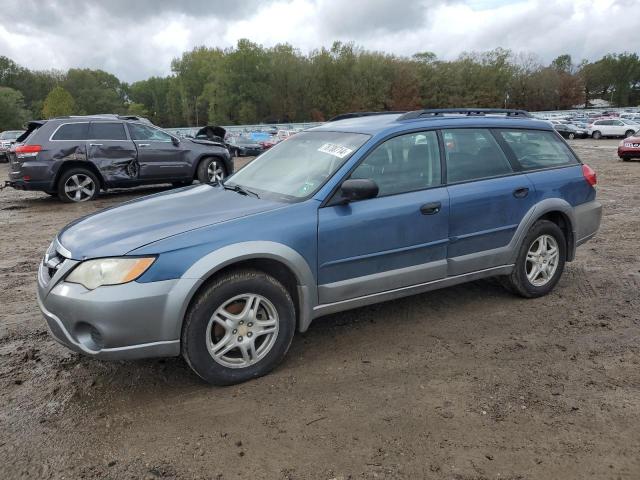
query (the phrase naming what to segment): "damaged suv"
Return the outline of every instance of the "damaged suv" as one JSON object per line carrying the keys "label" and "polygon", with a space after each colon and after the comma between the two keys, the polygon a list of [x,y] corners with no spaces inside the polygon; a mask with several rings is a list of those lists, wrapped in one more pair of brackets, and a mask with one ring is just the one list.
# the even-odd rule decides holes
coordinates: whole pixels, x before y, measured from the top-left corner
{"label": "damaged suv", "polygon": [[56,195],[64,202],[81,202],[94,199],[101,189],[132,187],[147,184],[170,183],[176,186],[190,185],[196,179],[203,183],[220,181],[233,172],[233,162],[223,141],[207,139],[180,139],[167,133],[142,117],[106,115],[64,117],[29,122],[27,130],[16,142],[8,153],[10,164],[9,185],[16,189],[44,191],[52,195]]}

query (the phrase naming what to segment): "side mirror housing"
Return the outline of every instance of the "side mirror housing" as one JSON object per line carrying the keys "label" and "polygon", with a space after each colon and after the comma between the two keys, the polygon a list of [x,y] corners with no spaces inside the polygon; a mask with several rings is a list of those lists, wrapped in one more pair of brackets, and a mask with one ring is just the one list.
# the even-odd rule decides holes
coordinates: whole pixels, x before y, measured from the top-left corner
{"label": "side mirror housing", "polygon": [[375,181],[368,179],[346,179],[341,185],[340,190],[342,203],[347,203],[353,201],[369,199],[377,196],[379,192],[379,188]]}
{"label": "side mirror housing", "polygon": [[180,142],[179,138],[171,136],[173,137],[171,137],[172,139],[172,143],[174,146],[178,146]]}

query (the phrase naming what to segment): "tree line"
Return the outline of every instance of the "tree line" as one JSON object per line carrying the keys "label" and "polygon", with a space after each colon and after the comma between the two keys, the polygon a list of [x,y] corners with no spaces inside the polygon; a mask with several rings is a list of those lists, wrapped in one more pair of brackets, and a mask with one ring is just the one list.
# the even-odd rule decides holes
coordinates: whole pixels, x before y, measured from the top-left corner
{"label": "tree line", "polygon": [[472,107],[504,107],[531,110],[555,110],[571,108],[577,105],[589,106],[592,99],[602,98],[619,107],[640,105],[640,59],[636,53],[611,53],[596,61],[575,63],[570,54],[561,55],[545,66],[534,54],[515,53],[500,47],[490,51],[464,53],[452,61],[439,60],[433,52],[420,52],[408,58],[364,49],[352,43],[334,42],[330,48],[321,48],[306,54],[286,43],[266,48],[243,38],[234,48],[197,47],[171,62],[172,75],[155,77],[129,84],[121,81],[113,74],[100,70],[74,68],[67,71],[36,71],[25,68],[7,57],[0,57],[0,129],[18,128],[28,119],[77,114],[114,113],[147,116],[153,123],[166,127],[212,124],[238,124],[322,121],[340,113],[353,111],[406,110],[421,108]]}

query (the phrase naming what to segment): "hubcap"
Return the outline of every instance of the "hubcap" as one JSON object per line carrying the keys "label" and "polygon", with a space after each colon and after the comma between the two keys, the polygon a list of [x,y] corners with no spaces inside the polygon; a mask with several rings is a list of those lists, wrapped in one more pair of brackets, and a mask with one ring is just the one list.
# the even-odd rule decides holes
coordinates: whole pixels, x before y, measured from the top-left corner
{"label": "hubcap", "polygon": [[224,170],[221,164],[216,161],[212,161],[207,168],[207,174],[209,182],[220,181],[224,179]]}
{"label": "hubcap", "polygon": [[559,250],[557,242],[554,237],[544,234],[535,239],[531,245],[527,253],[525,265],[525,271],[528,279],[531,284],[538,287],[546,285],[553,277],[558,267],[559,255]]}
{"label": "hubcap", "polygon": [[68,198],[75,202],[81,202],[90,199],[95,193],[96,186],[91,177],[83,174],[74,174],[65,182],[64,189],[65,193]]}
{"label": "hubcap", "polygon": [[231,368],[245,368],[256,363],[266,356],[272,348],[277,337],[279,326],[278,314],[272,303],[265,297],[255,294],[242,294],[228,300],[214,312],[207,326],[206,335],[207,348],[214,361],[221,365]]}

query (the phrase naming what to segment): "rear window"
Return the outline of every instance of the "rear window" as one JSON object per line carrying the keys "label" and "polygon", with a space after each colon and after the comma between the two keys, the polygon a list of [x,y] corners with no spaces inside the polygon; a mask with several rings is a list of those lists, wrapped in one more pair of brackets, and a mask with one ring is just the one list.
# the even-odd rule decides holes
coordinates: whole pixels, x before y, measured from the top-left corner
{"label": "rear window", "polygon": [[127,138],[123,124],[114,122],[95,122],[91,124],[90,138],[97,140],[127,140]]}
{"label": "rear window", "polygon": [[579,163],[568,147],[555,133],[546,131],[526,130],[500,130],[499,133],[505,141],[522,167],[527,170],[560,166]]}
{"label": "rear window", "polygon": [[61,125],[53,135],[52,140],[84,140],[88,139],[89,127],[89,123],[72,123],[70,124],[65,124]]}

